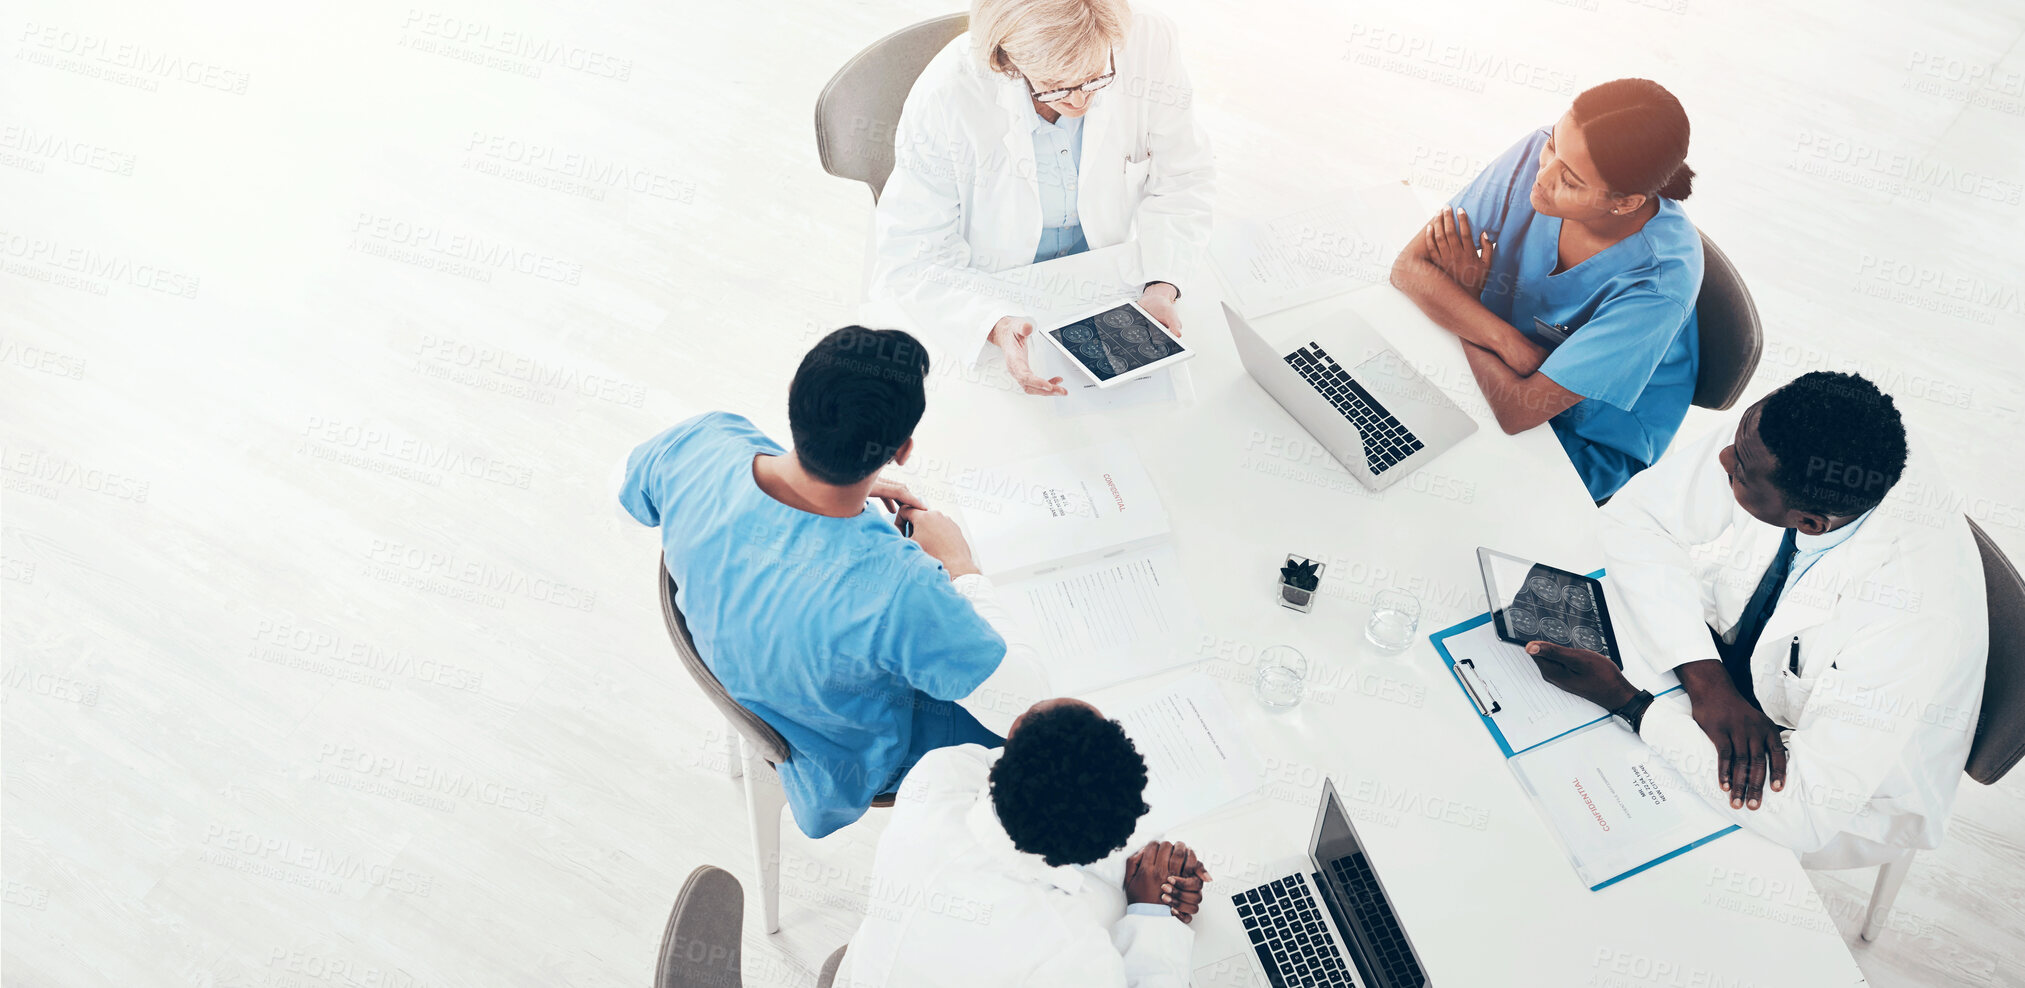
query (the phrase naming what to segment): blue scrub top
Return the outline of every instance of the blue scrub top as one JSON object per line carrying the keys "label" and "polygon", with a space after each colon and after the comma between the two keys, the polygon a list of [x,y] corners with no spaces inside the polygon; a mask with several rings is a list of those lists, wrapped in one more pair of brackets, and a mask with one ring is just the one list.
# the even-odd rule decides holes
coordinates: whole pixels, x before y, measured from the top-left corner
{"label": "blue scrub top", "polygon": [[637,447],[629,457],[620,502],[638,522],[661,527],[665,561],[678,587],[677,602],[703,660],[733,697],[785,737],[792,756],[778,768],[795,821],[809,837],[821,837],[861,817],[873,796],[894,790],[905,771],[928,749],[969,743],[997,747],[1001,740],[952,701],[967,696],[998,667],[1006,645],[956,589],[941,564],[899,533],[881,511],[869,509],[852,518],[833,518],[802,511],[775,500],[758,487],[751,468],[757,454],[781,455],[783,449],[740,416],[715,411],[687,420]]}
{"label": "blue scrub top", "polygon": [[1449,202],[1467,212],[1473,230],[1489,230],[1498,249],[1481,301],[1492,312],[1551,352],[1539,372],[1583,399],[1549,421],[1594,500],[1607,497],[1664,453],[1692,401],[1698,370],[1698,328],[1695,309],[1704,270],[1700,238],[1677,201],[1660,197],[1658,213],[1639,231],[1565,271],[1555,274],[1562,220],[1535,213],[1529,195],[1550,131],[1542,128],[1504,153]]}
{"label": "blue scrub top", "polygon": [[1087,251],[1088,245],[1080,224],[1078,201],[1080,160],[1083,134],[1081,117],[1059,116],[1056,122],[1048,123],[1035,108],[1031,122],[1043,227],[1035,258],[1035,263]]}

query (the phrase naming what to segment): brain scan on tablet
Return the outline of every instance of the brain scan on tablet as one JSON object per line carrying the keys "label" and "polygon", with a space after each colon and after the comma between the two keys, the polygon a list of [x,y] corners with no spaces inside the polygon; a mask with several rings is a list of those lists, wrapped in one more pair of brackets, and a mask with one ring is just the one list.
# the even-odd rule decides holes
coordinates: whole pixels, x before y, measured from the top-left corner
{"label": "brain scan on tablet", "polygon": [[1086,374],[1101,389],[1144,376],[1193,356],[1192,352],[1135,302],[1122,302],[1083,316],[1042,334]]}
{"label": "brain scan on tablet", "polygon": [[1596,579],[1479,547],[1479,559],[1497,633],[1502,640],[1521,645],[1537,640],[1598,652],[1622,668],[1622,659],[1616,645],[1600,583]]}

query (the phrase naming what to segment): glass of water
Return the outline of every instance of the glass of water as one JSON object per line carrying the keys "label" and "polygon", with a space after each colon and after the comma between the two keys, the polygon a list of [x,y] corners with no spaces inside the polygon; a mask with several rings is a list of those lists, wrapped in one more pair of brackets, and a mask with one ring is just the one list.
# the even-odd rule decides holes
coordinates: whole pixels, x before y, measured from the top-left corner
{"label": "glass of water", "polygon": [[1279,645],[1267,648],[1259,654],[1254,694],[1260,703],[1270,709],[1285,709],[1295,706],[1303,698],[1309,663],[1301,652],[1289,646]]}
{"label": "glass of water", "polygon": [[1420,603],[1414,595],[1404,589],[1390,588],[1375,593],[1372,613],[1365,630],[1365,636],[1372,645],[1384,652],[1400,652],[1412,644],[1420,617]]}

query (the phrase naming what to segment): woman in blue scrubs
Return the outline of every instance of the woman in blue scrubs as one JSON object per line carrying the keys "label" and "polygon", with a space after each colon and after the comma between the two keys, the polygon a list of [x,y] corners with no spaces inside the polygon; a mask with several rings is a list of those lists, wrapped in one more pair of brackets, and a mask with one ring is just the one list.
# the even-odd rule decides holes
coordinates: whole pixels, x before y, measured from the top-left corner
{"label": "woman in blue scrubs", "polygon": [[1434,321],[1461,337],[1472,370],[1502,429],[1511,434],[1549,422],[1594,500],[1604,500],[1663,453],[1685,415],[1696,385],[1699,334],[1694,310],[1704,269],[1699,235],[1679,203],[1690,195],[1692,172],[1684,163],[1689,141],[1689,121],[1674,95],[1648,79],[1619,79],[1584,91],[1555,125],[1528,135],[1485,169],[1400,253],[1391,280]]}

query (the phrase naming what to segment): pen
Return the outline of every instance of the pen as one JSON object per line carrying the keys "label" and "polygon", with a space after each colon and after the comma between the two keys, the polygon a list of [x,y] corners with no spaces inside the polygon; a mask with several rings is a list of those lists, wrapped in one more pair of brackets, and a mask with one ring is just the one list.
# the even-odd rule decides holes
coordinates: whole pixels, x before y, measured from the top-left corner
{"label": "pen", "polygon": [[1799,641],[1796,634],[1791,640],[1789,652],[1789,671],[1796,676],[1798,675],[1799,645]]}

